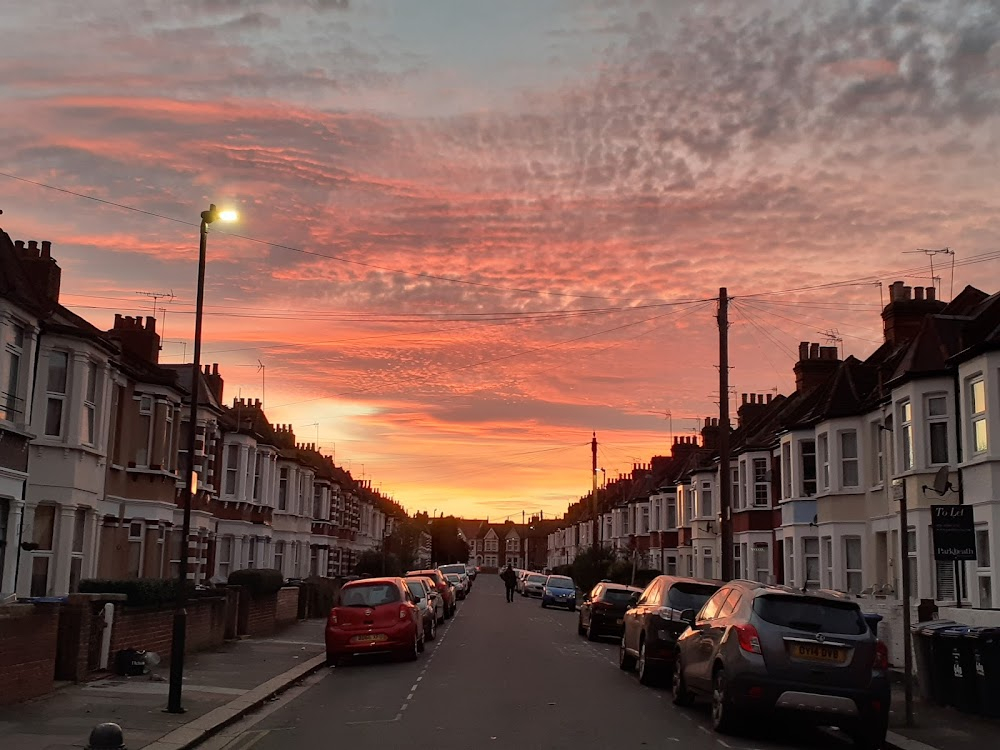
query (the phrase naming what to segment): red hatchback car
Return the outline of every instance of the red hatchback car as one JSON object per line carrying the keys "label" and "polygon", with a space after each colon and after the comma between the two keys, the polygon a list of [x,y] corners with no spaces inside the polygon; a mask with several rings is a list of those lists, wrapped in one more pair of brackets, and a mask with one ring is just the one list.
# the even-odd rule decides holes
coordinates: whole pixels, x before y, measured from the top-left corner
{"label": "red hatchback car", "polygon": [[327,664],[332,665],[352,656],[370,653],[389,653],[398,655],[408,660],[415,660],[424,647],[424,632],[419,611],[408,588],[400,577],[364,579],[348,582],[340,589],[337,605],[331,609],[325,633]]}

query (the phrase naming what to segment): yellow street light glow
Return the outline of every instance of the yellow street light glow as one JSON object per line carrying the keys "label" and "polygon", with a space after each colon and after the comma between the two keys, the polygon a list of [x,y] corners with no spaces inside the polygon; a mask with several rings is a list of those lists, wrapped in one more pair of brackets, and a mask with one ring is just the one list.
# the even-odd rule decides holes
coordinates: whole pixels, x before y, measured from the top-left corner
{"label": "yellow street light glow", "polygon": [[223,210],[219,212],[218,216],[221,221],[228,222],[234,222],[238,220],[239,215],[237,211],[231,209],[227,210]]}

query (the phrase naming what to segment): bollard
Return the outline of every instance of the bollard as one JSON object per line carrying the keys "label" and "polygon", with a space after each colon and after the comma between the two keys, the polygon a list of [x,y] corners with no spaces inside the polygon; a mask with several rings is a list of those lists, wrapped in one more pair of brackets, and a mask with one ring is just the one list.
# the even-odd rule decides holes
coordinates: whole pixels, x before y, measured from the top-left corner
{"label": "bollard", "polygon": [[121,727],[115,723],[108,722],[97,725],[91,732],[86,750],[126,750],[123,739],[123,733]]}

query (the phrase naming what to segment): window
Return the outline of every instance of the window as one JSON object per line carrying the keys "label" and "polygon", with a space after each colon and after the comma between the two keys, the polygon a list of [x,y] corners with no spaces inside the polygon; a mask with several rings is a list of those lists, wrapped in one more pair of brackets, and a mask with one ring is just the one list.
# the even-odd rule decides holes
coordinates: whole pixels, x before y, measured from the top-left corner
{"label": "window", "polygon": [[874,487],[882,484],[884,480],[884,449],[883,430],[881,426],[877,421],[870,424],[870,435],[874,459],[871,468],[871,482]]}
{"label": "window", "polygon": [[712,550],[709,546],[703,549],[703,573],[705,577],[710,579],[715,578],[714,569],[714,563]]}
{"label": "window", "polygon": [[858,439],[856,430],[847,430],[839,433],[841,456],[841,479],[842,487],[847,488],[858,487],[860,483]]}
{"label": "window", "polygon": [[803,543],[805,570],[805,588],[819,588],[820,584],[820,572],[819,539],[816,537],[808,537],[803,539]]}
{"label": "window", "polygon": [[741,544],[737,543],[733,545],[733,572],[734,578],[739,579],[744,578],[742,566]]}
{"label": "window", "polygon": [[754,507],[767,507],[770,503],[770,485],[768,479],[768,463],[766,458],[754,458],[753,463],[754,495]]}
{"label": "window", "polygon": [[900,406],[900,432],[902,467],[904,471],[912,469],[914,464],[913,432],[912,417],[912,404],[908,401],[903,401]]}
{"label": "window", "polygon": [[801,488],[803,497],[810,497],[815,495],[817,490],[816,444],[814,440],[802,440],[800,443],[800,450],[801,472],[802,479]]}
{"label": "window", "polygon": [[300,472],[298,476],[298,481],[297,485],[298,489],[297,494],[297,503],[295,508],[295,512],[301,514],[305,512],[306,482],[306,476],[304,472]]}
{"label": "window", "polygon": [[71,545],[69,593],[77,593],[82,575],[83,558],[87,511],[83,509],[77,509],[74,514],[73,536]]}
{"label": "window", "polygon": [[988,446],[986,411],[985,384],[984,379],[980,378],[970,383],[969,389],[970,413],[972,432],[972,443],[974,453],[984,453]]}
{"label": "window", "polygon": [[666,497],[666,529],[672,530],[677,528],[677,501],[676,496],[672,495]]}
{"label": "window", "polygon": [[685,498],[684,510],[685,514],[684,519],[685,525],[690,525],[694,515],[693,494],[694,496],[693,486],[686,486],[682,488]]}
{"label": "window", "polygon": [[795,586],[795,577],[794,573],[795,569],[794,564],[795,557],[794,552],[794,539],[786,539],[784,543],[785,555],[785,583],[790,586]]}
{"label": "window", "polygon": [[19,406],[21,400],[19,396],[20,374],[25,334],[25,328],[15,322],[12,326],[12,337],[6,346],[5,357],[7,368],[7,376],[3,391],[0,395],[0,418],[15,422],[16,415],[23,414],[24,410]]}
{"label": "window", "polygon": [[708,601],[698,615],[696,619],[703,621],[714,619],[732,591],[732,588],[723,588],[714,594]]}
{"label": "window", "polygon": [[825,490],[830,488],[830,479],[829,446],[828,435],[824,433],[819,436],[818,443],[818,454],[819,464],[821,471],[821,487]]}
{"label": "window", "polygon": [[733,504],[737,510],[741,509],[747,506],[747,491],[746,462],[740,461],[738,469],[738,481],[739,489],[738,494],[734,494],[732,497]]}
{"label": "window", "polygon": [[177,416],[177,411],[172,403],[165,404],[164,428],[164,439],[162,449],[162,459],[161,466],[166,471],[174,471],[177,452],[174,446],[174,433]]}
{"label": "window", "polygon": [[770,575],[770,562],[769,545],[765,542],[756,542],[752,546],[754,580],[763,583],[767,583]]}
{"label": "window", "polygon": [[721,619],[730,617],[739,605],[741,594],[739,591],[734,589],[730,595],[729,595],[717,614],[717,618]]}
{"label": "window", "polygon": [[253,498],[256,502],[260,497],[260,489],[262,466],[262,462],[263,460],[261,452],[259,450],[255,453],[253,483]]}
{"label": "window", "polygon": [[313,494],[313,518],[319,520],[323,520],[323,494],[321,485],[314,485]]}
{"label": "window", "polygon": [[4,562],[6,558],[6,548],[8,535],[10,500],[0,497],[0,581],[4,581]]}
{"label": "window", "polygon": [[826,588],[833,588],[833,546],[831,537],[822,537],[823,569],[823,586]]}
{"label": "window", "polygon": [[84,400],[84,413],[82,442],[86,445],[93,446],[95,441],[95,422],[97,391],[97,365],[93,362],[88,362],[85,367],[86,386]]}
{"label": "window", "polygon": [[643,505],[640,511],[639,527],[638,532],[640,534],[648,534],[650,526],[649,521],[649,505]]}
{"label": "window", "polygon": [[217,575],[221,578],[227,580],[231,571],[233,540],[233,536],[223,536],[218,539],[217,550]]}
{"label": "window", "polygon": [[39,546],[32,554],[31,580],[30,591],[30,596],[46,596],[49,592],[49,575],[52,556],[56,506],[52,505],[40,505],[35,508],[32,541]]}
{"label": "window", "polygon": [[863,588],[862,542],[860,537],[845,537],[844,542],[846,577],[846,587],[848,592],[854,594],[860,594]]}
{"label": "window", "polygon": [[907,541],[907,548],[910,584],[910,596],[911,600],[918,599],[918,563],[916,549],[916,531],[912,528],[907,531],[906,537]]}
{"label": "window", "polygon": [[701,488],[701,516],[710,517],[714,516],[714,509],[712,491],[712,483],[707,481],[702,483]]}
{"label": "window", "polygon": [[238,444],[232,443],[226,446],[226,464],[224,493],[227,495],[236,495],[237,483],[238,466],[240,447]]}
{"label": "window", "polygon": [[256,557],[258,541],[256,537],[250,537],[245,541],[246,551],[246,565],[248,569],[252,569],[256,567]]}
{"label": "window", "polygon": [[992,608],[991,554],[989,532],[987,528],[976,528],[976,541],[977,559],[976,563],[977,573],[977,585],[979,596],[979,608]]}
{"label": "window", "polygon": [[668,555],[666,558],[665,573],[668,575],[677,575],[677,560],[676,556],[672,555]]}
{"label": "window", "polygon": [[948,422],[946,397],[942,395],[930,395],[926,401],[926,416],[928,435],[929,463],[933,465],[942,465],[949,463],[948,452]]}
{"label": "window", "polygon": [[737,468],[732,468],[731,473],[731,477],[732,485],[730,497],[732,503],[738,495],[739,487],[739,473]]}
{"label": "window", "polygon": [[279,571],[283,572],[285,549],[285,541],[277,541],[274,545],[274,568]]}
{"label": "window", "polygon": [[785,442],[781,448],[782,495],[783,499],[788,499],[792,497],[792,482],[791,459],[791,443]]}
{"label": "window", "polygon": [[63,433],[63,414],[67,391],[68,369],[68,356],[67,352],[54,351],[49,354],[48,367],[47,396],[45,431],[45,435],[52,437],[61,437]]}
{"label": "window", "polygon": [[134,521],[129,523],[128,532],[128,558],[126,574],[130,578],[139,578],[143,576],[144,529],[142,521]]}
{"label": "window", "polygon": [[295,542],[291,542],[292,554],[292,577],[299,577],[300,559],[300,544]]}
{"label": "window", "polygon": [[280,468],[279,476],[278,499],[278,510],[287,510],[288,494],[288,475],[289,471],[287,467]]}
{"label": "window", "polygon": [[152,451],[154,403],[152,396],[140,396],[139,404],[140,425],[136,441],[136,455],[135,466],[140,467],[149,467]]}

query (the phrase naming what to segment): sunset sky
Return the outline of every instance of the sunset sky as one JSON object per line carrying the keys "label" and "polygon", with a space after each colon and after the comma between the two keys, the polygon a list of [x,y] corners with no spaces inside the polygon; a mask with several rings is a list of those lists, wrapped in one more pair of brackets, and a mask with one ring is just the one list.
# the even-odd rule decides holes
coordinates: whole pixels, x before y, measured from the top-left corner
{"label": "sunset sky", "polygon": [[[560,513],[590,488],[590,436],[596,430],[608,479],[670,446],[670,433],[691,435],[699,420],[718,415],[715,298],[721,285],[737,298],[732,311],[732,381],[736,392],[790,392],[798,343],[838,331],[846,354],[866,357],[881,341],[879,281],[930,285],[928,257],[916,249],[953,249],[933,259],[944,299],[971,283],[991,293],[1000,290],[1000,7],[997,2],[585,0],[93,0],[37,0],[1,5],[0,225],[15,239],[50,240],[63,273],[63,303],[104,328],[116,313],[152,314],[151,292],[176,295],[158,304],[164,363],[191,357],[198,214],[211,202],[241,211],[240,225],[214,228],[209,240],[204,361],[220,363],[228,397],[265,398],[271,422],[292,423],[300,440],[319,443],[357,477],[365,476],[408,508],[498,519],[527,512]],[[20,181],[15,176],[142,210],[135,212]]]}

